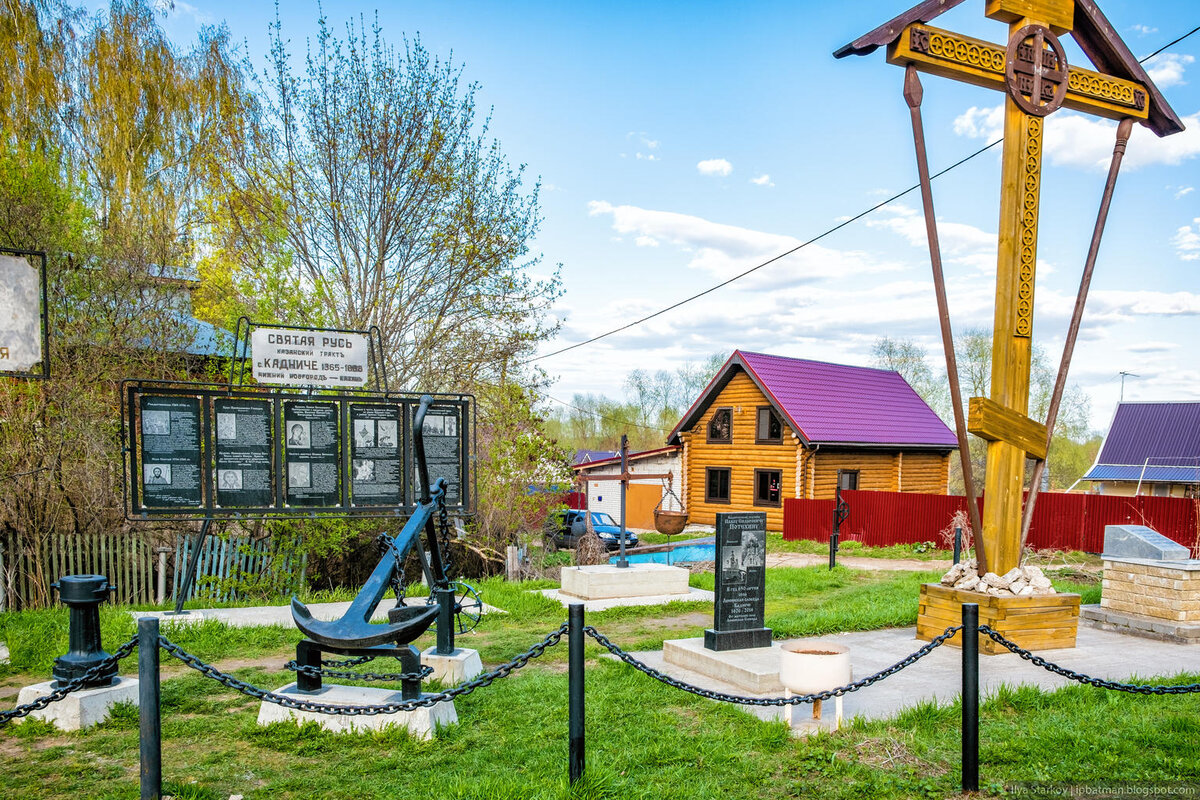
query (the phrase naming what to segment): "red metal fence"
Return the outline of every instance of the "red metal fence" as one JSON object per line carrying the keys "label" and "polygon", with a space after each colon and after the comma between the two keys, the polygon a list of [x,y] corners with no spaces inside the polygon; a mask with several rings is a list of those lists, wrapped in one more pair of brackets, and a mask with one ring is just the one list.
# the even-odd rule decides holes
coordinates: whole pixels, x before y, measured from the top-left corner
{"label": "red metal fence", "polygon": [[[1104,526],[1111,524],[1144,524],[1195,551],[1200,535],[1197,525],[1197,501],[1188,499],[1144,496],[1124,497],[1103,495],[1040,493],[1036,505],[1028,543],[1030,547],[1099,552],[1103,549]],[[871,546],[933,542],[940,547],[946,546],[938,533],[950,523],[955,512],[966,508],[965,497],[921,494],[863,491],[843,491],[842,496],[850,509],[840,531],[841,539],[861,542]],[[784,539],[828,540],[832,530],[834,500],[784,499]]]}

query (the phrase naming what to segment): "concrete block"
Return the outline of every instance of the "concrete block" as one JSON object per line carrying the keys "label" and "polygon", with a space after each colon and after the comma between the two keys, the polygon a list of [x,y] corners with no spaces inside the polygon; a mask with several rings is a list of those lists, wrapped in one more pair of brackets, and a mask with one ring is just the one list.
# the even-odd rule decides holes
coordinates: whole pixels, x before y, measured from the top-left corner
{"label": "concrete block", "polygon": [[[138,703],[139,682],[136,678],[118,677],[112,686],[76,691],[43,709],[33,712],[28,716],[49,722],[64,731],[76,731],[90,727],[107,719],[112,705],[122,702]],[[53,680],[23,687],[18,695],[18,705],[24,705],[54,691]]]}
{"label": "concrete block", "polygon": [[[452,701],[443,701],[431,707],[393,714],[363,715],[331,715],[288,708],[264,701],[260,705],[258,725],[266,725],[281,721],[295,721],[298,725],[312,720],[325,729],[336,732],[379,730],[392,726],[406,727],[417,738],[432,739],[437,727],[456,723],[458,718]],[[402,702],[401,692],[375,687],[354,687],[327,683],[319,692],[299,692],[294,682],[274,691],[294,699],[332,705],[367,706]]]}
{"label": "concrete block", "polygon": [[10,651],[5,642],[0,642],[0,664],[8,664],[10,659]]}
{"label": "concrete block", "polygon": [[483,666],[477,650],[462,648],[457,648],[449,655],[438,655],[434,646],[422,652],[420,658],[422,664],[433,668],[430,678],[449,686],[453,686],[475,677],[483,672]]}
{"label": "concrete block", "polygon": [[666,663],[678,666],[747,692],[758,694],[781,694],[784,688],[780,680],[781,643],[775,642],[772,646],[737,650],[717,651],[707,649],[703,638],[664,641],[663,656]]}
{"label": "concrete block", "polygon": [[688,594],[689,571],[683,568],[659,564],[647,563],[621,568],[611,564],[565,567],[561,571],[561,593],[585,600],[609,599],[608,598]]}
{"label": "concrete block", "polygon": [[1144,525],[1107,525],[1105,529],[1103,559],[1118,559],[1129,558],[1159,561],[1187,561],[1190,557],[1190,550]]}

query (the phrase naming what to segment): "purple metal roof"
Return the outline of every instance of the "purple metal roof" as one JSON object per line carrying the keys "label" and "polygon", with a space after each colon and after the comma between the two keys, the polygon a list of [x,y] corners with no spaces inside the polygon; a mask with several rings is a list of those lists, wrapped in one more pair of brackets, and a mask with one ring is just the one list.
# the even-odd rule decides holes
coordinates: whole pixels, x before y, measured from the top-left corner
{"label": "purple metal roof", "polygon": [[1142,465],[1146,464],[1162,466],[1193,466],[1200,457],[1200,402],[1125,402],[1119,404],[1097,460],[1097,464],[1116,465]]}
{"label": "purple metal roof", "polygon": [[736,351],[751,376],[795,423],[809,442],[818,442],[938,445],[953,448],[957,446],[956,436],[897,372],[740,351]]}

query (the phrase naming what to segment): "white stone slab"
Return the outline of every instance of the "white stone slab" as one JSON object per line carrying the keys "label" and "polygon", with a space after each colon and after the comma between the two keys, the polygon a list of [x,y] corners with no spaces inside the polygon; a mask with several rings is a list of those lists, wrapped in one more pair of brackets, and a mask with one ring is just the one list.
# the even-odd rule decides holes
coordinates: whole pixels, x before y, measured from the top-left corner
{"label": "white stone slab", "polygon": [[[189,624],[207,620],[216,620],[232,627],[246,627],[280,625],[290,628],[295,626],[289,605],[214,609],[200,609],[188,610],[180,615],[159,611],[138,611],[130,612],[135,619],[141,617],[157,617],[162,623]],[[307,605],[315,620],[329,621],[340,619],[350,607],[350,601],[326,603],[316,603]],[[388,612],[396,604],[391,598],[381,601],[371,615],[373,621],[386,620]],[[424,597],[406,598],[405,606],[423,606],[427,603]],[[507,612],[484,603],[481,608],[481,614],[502,613]]]}
{"label": "white stone slab", "polygon": [[571,595],[582,600],[601,600],[614,598],[687,594],[689,590],[688,582],[690,574],[687,569],[661,564],[647,563],[643,564],[633,564],[625,568],[610,564],[564,567],[561,571],[561,593]]}
{"label": "white stone slab", "polygon": [[[28,716],[46,721],[65,731],[76,731],[93,726],[107,719],[112,705],[122,702],[138,703],[139,681],[135,678],[119,678],[110,686],[73,692],[61,700],[50,704],[46,708],[33,712]],[[18,698],[18,705],[24,705],[52,692],[55,688],[52,680],[21,688]]]}
{"label": "white stone slab", "polygon": [[559,589],[534,590],[546,597],[560,602],[564,608],[572,604],[583,603],[586,612],[601,611],[617,607],[663,605],[673,602],[685,602],[689,601],[714,602],[714,591],[690,587],[687,594],[673,594],[591,600],[586,601],[574,596],[562,593]]}
{"label": "white stone slab", "polygon": [[703,637],[664,641],[663,656],[665,662],[714,679],[720,682],[754,694],[771,693],[782,696],[784,688],[780,680],[781,642],[773,642],[771,647],[752,648],[714,652],[705,648]]}
{"label": "white stone slab", "polygon": [[[264,701],[260,705],[258,725],[266,725],[281,721],[294,721],[298,725],[311,720],[325,729],[336,732],[379,730],[392,726],[406,727],[417,738],[431,739],[438,727],[456,723],[458,718],[453,701],[442,701],[431,707],[390,714],[366,715],[333,715],[288,708]],[[326,683],[321,691],[313,693],[298,691],[294,682],[273,692],[299,700],[331,705],[352,706],[368,706],[403,702],[400,692],[376,687],[353,687]]]}
{"label": "white stone slab", "polygon": [[483,667],[477,650],[462,648],[457,648],[449,655],[438,655],[435,645],[420,654],[421,664],[433,668],[430,678],[439,681],[448,686],[456,685],[483,673]]}

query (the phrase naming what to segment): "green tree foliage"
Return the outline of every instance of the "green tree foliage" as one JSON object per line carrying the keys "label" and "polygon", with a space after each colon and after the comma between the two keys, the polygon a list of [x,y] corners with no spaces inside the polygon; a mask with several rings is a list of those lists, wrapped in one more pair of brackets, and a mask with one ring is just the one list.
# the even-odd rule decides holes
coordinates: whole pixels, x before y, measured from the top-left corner
{"label": "green tree foliage", "polygon": [[[1050,489],[1058,490],[1069,488],[1090,466],[1098,450],[1099,440],[1089,429],[1090,399],[1077,384],[1067,384],[1061,401],[1047,463]],[[877,340],[872,348],[874,366],[898,371],[953,430],[954,424],[945,369],[936,370],[930,366],[929,357],[925,349],[911,340],[895,340],[884,337]],[[971,328],[956,334],[955,351],[965,415],[970,397],[990,397],[992,340],[991,331],[981,328]],[[1034,345],[1031,363],[1029,418],[1045,421],[1058,368],[1051,366],[1043,348]],[[986,469],[986,442],[969,435],[972,464],[977,483],[981,488]],[[964,493],[963,480],[958,458],[951,461],[951,493]]]}
{"label": "green tree foliage", "polygon": [[225,188],[214,234],[216,247],[233,272],[231,287],[262,270],[265,261],[253,243],[265,228],[289,255],[269,273],[288,271],[288,285],[309,295],[309,306],[325,310],[330,321],[347,328],[380,327],[390,374],[403,386],[428,390],[467,388],[478,379],[510,378],[514,366],[557,329],[544,313],[561,292],[557,272],[541,280],[532,275],[541,258],[528,250],[540,222],[537,183],[526,191],[524,165],[512,168],[476,111],[475,85],[462,82],[462,67],[435,58],[416,40],[392,48],[377,27],[348,24],[345,38],[338,38],[323,17],[303,74],[296,74],[280,22],[274,25],[269,69],[255,78],[256,95],[222,175]]}

